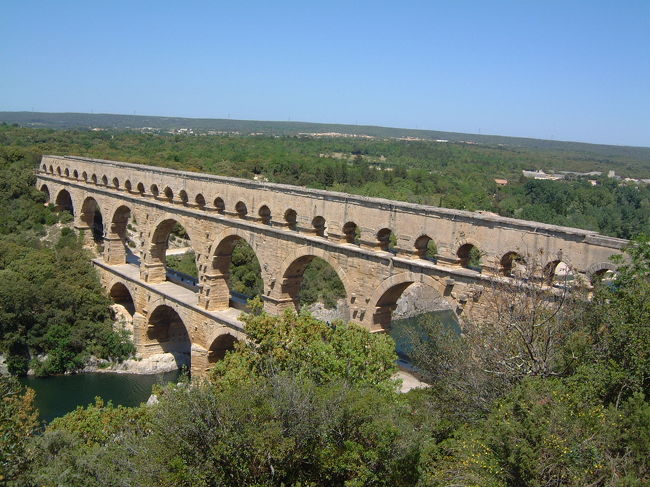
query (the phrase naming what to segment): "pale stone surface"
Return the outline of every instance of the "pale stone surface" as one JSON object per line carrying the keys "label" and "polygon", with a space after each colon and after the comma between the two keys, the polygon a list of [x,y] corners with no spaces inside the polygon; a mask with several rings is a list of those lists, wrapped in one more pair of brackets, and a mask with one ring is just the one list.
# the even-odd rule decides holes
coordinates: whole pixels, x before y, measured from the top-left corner
{"label": "pale stone surface", "polygon": [[392,378],[402,379],[402,384],[399,392],[405,393],[413,389],[420,388],[425,388],[430,386],[419,379],[412,373],[405,370],[399,370]]}
{"label": "pale stone surface", "polygon": [[138,359],[129,359],[119,363],[114,363],[104,360],[95,358],[91,359],[82,372],[119,373],[123,373],[147,375],[174,371],[179,369],[180,365],[185,365],[189,366],[190,357],[177,354],[167,353],[161,353],[159,354],[154,354],[146,358]]}
{"label": "pale stone surface", "polygon": [[437,291],[430,287],[420,283],[415,283],[408,287],[397,302],[397,306],[393,314],[393,319],[401,319],[408,318],[432,311],[451,310],[449,302],[442,297]]}

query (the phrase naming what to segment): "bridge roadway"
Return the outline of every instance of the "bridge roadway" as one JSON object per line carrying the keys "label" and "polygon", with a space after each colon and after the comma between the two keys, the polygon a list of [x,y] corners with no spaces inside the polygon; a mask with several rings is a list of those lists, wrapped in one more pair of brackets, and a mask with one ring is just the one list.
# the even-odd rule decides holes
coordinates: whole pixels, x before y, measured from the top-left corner
{"label": "bridge roadway", "polygon": [[[104,285],[114,299],[131,305],[134,315],[136,345],[144,356],[162,350],[191,355],[193,370],[204,370],[241,336],[241,328],[235,324],[238,311],[231,309],[230,266],[234,247],[242,240],[251,247],[259,261],[263,286],[262,298],[266,311],[277,314],[287,307],[297,307],[305,267],[317,257],[327,262],[343,282],[348,319],[377,332],[388,327],[396,303],[406,288],[415,283],[429,287],[447,301],[460,318],[481,316],[485,304],[495,297],[490,295],[491,283],[513,279],[517,260],[540,259],[551,277],[560,262],[569,265],[574,273],[588,281],[592,276],[614,268],[608,258],[621,252],[627,242],[588,231],[481,214],[296,187],[172,170],[165,168],[67,156],[44,156],[37,172],[37,187],[46,194],[48,202],[73,213],[74,224],[90,247],[99,239],[103,244],[102,257],[96,260]],[[199,272],[196,293],[167,282],[166,260],[169,236],[178,223],[186,230]],[[140,266],[127,265],[129,228],[142,243]],[[469,268],[471,249],[481,250],[482,270]],[[431,261],[427,251],[435,241],[435,262]],[[391,248],[391,233],[397,243]]]}

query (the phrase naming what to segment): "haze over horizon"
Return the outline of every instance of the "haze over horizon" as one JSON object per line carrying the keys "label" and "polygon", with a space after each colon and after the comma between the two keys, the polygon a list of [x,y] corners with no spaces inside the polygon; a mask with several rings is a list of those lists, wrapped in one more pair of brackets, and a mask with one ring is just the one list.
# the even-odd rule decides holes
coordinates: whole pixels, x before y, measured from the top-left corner
{"label": "haze over horizon", "polygon": [[0,54],[4,75],[0,80],[0,110],[131,114],[176,117],[293,121],[369,125],[650,147],[650,55],[650,3],[638,0],[615,5],[603,1],[585,2],[519,2],[512,0],[489,5],[476,1],[447,3],[411,2],[400,5],[378,2],[307,4],[296,2],[216,5],[210,2],[137,4],[119,1],[104,5],[98,3],[29,1],[5,5],[0,24],[6,42]]}

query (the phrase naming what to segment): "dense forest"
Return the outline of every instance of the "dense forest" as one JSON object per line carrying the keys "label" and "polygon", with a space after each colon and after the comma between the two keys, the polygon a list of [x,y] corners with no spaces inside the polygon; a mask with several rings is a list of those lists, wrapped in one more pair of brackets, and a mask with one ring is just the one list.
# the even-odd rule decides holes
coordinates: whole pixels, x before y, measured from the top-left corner
{"label": "dense forest", "polygon": [[[568,153],[507,147],[385,139],[313,138],[289,136],[275,137],[161,135],[102,131],[61,131],[4,126],[0,126],[0,144],[39,155],[44,153],[78,155],[157,165],[178,169],[265,180],[460,209],[493,211],[501,215],[593,230],[616,237],[629,238],[639,233],[650,233],[650,185],[629,185],[604,177],[599,178],[599,185],[595,186],[582,179],[556,181],[529,180],[521,177],[521,170],[535,168],[582,171],[616,169],[635,166],[635,173],[650,174],[648,161],[617,162]],[[498,187],[493,178],[507,178],[508,186]]]}

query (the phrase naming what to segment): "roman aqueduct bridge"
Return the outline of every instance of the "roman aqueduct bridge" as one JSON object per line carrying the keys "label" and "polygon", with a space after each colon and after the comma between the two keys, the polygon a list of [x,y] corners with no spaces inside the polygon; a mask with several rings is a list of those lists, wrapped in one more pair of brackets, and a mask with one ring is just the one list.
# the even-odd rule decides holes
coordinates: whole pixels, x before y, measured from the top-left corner
{"label": "roman aqueduct bridge", "polygon": [[[349,319],[377,332],[387,328],[397,301],[405,289],[415,282],[434,288],[460,317],[479,315],[487,286],[496,279],[509,279],[518,257],[544,249],[543,257],[551,274],[562,261],[587,280],[613,267],[608,258],[620,252],[627,242],[588,231],[471,212],[440,208],[319,190],[104,160],[67,156],[43,156],[37,175],[37,187],[47,194],[49,202],[73,213],[75,227],[82,232],[90,245],[100,232],[104,252],[94,261],[104,286],[116,302],[129,303],[134,319],[134,342],[142,355],[191,347],[192,373],[201,374],[244,334],[237,309],[231,307],[229,268],[234,244],[242,239],[252,247],[260,263],[265,311],[275,313],[297,305],[305,267],[317,256],[329,263],[344,283]],[[165,266],[169,235],[179,222],[189,235],[198,270],[198,286],[183,287],[167,280]],[[128,259],[127,230],[128,222],[137,222],[138,238],[144,243],[139,260]],[[481,250],[483,268],[476,270],[468,265],[473,247]],[[435,242],[436,256],[430,256],[431,242]]]}

